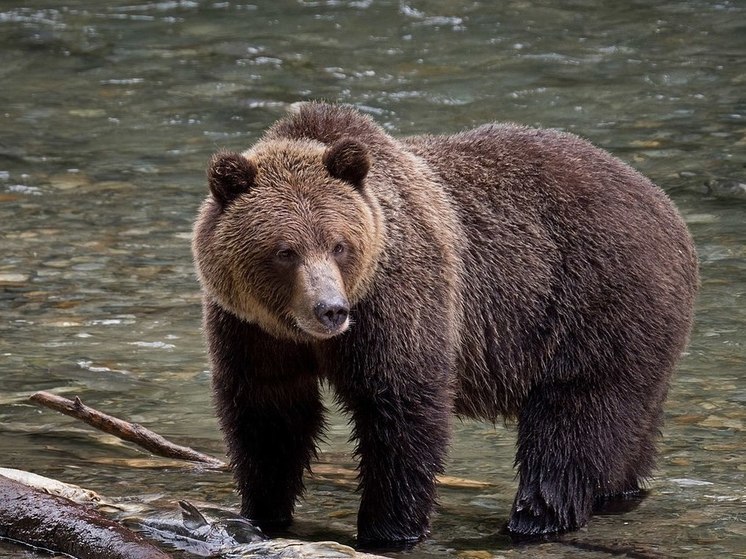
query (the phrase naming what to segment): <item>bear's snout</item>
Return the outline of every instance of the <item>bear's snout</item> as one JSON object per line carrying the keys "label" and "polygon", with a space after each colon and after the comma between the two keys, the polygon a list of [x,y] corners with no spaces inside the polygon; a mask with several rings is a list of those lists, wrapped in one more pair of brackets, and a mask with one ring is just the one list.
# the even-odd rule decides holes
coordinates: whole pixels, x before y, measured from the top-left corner
{"label": "bear's snout", "polygon": [[329,301],[322,301],[317,303],[314,307],[314,314],[323,327],[331,331],[337,331],[344,325],[348,318],[349,314],[349,306],[347,302],[340,299]]}
{"label": "bear's snout", "polygon": [[350,304],[346,295],[344,284],[339,268],[332,260],[323,257],[307,259],[299,268],[295,286],[295,291],[291,309],[297,325],[302,330],[316,339],[326,339],[342,333],[350,326]]}

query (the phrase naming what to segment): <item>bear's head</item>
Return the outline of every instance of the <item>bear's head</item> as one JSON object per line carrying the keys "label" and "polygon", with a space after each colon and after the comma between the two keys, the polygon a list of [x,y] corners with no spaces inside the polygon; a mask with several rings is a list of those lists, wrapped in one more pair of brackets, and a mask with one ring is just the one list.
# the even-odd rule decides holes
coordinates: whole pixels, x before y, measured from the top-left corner
{"label": "bear's head", "polygon": [[379,206],[365,184],[372,161],[367,148],[355,139],[343,138],[328,146],[317,141],[277,139],[261,141],[245,153],[219,152],[213,157],[208,170],[210,195],[203,205],[195,229],[193,248],[197,270],[203,289],[211,300],[243,320],[255,323],[274,336],[302,341],[330,338],[345,331],[350,326],[350,310],[371,284],[381,250],[382,228]]}

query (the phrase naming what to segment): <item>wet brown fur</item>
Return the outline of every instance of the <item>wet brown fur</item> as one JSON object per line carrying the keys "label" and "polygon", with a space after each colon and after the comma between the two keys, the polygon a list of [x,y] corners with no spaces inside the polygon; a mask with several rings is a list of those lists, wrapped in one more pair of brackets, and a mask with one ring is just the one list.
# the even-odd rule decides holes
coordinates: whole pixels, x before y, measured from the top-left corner
{"label": "wet brown fur", "polygon": [[[420,136],[397,140],[351,107],[308,103],[275,125],[244,155],[219,153],[210,165],[211,197],[205,201],[195,228],[194,253],[204,292],[205,328],[213,368],[217,410],[243,502],[242,513],[266,525],[288,523],[324,421],[318,383],[326,378],[351,418],[360,461],[359,539],[365,543],[416,540],[426,533],[435,500],[435,476],[443,470],[452,414],[494,421],[501,417],[518,419],[517,464],[520,482],[508,527],[513,533],[527,535],[573,530],[588,522],[594,500],[635,492],[652,471],[663,403],[674,366],[688,339],[697,284],[697,265],[692,240],[674,206],[659,188],[616,158],[570,134],[493,123],[454,136]],[[293,319],[308,292],[302,270],[311,262],[315,269],[333,268],[350,303],[352,326],[327,340],[313,337]],[[296,264],[280,268],[271,255],[291,244]],[[332,249],[343,242],[343,258]]]}

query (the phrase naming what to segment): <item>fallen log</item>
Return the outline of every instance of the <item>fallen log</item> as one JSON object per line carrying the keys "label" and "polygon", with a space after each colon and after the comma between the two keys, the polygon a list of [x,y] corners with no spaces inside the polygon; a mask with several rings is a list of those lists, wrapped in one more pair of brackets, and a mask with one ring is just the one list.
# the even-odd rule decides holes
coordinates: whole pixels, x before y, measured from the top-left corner
{"label": "fallen log", "polygon": [[9,468],[0,467],[0,475],[11,480],[44,493],[63,497],[75,503],[88,505],[92,504],[99,505],[102,501],[102,497],[94,491],[82,488],[76,485],[63,482],[27,471]]}
{"label": "fallen log", "polygon": [[[44,549],[69,553],[73,550],[78,559],[161,559],[169,556],[162,552],[154,555],[150,548],[125,546],[110,538],[109,527],[111,523],[91,508],[103,505],[108,509],[113,508],[128,515],[126,522],[139,528],[145,536],[190,554],[206,557],[219,556],[254,557],[268,559],[386,559],[385,557],[358,552],[352,548],[332,541],[310,542],[282,538],[269,540],[256,526],[232,511],[212,509],[219,517],[211,520],[203,515],[196,506],[186,501],[179,501],[182,516],[178,519],[170,513],[141,517],[137,505],[133,507],[125,502],[117,504],[90,490],[22,470],[0,468],[0,537]],[[136,539],[140,536],[117,524],[116,532],[127,532],[130,538]],[[109,540],[101,540],[100,528],[107,530],[104,534]],[[30,525],[27,521],[31,510],[35,514]],[[92,547],[90,540],[99,543],[99,547]],[[90,515],[98,516],[94,521],[90,521]],[[18,485],[27,490],[19,492]],[[99,549],[106,545],[103,555]],[[66,504],[60,508],[60,501]]]}
{"label": "fallen log", "polygon": [[226,469],[227,465],[222,461],[214,457],[202,453],[188,447],[175,444],[156,433],[137,423],[131,423],[109,415],[83,404],[79,397],[72,400],[47,392],[42,391],[29,396],[31,401],[80,420],[97,429],[137,445],[158,456],[198,462],[217,469]]}
{"label": "fallen log", "polygon": [[134,532],[104,517],[93,509],[75,503],[65,498],[48,494],[0,475],[0,537],[56,552],[65,553],[80,559],[169,559],[169,555],[163,552]]}

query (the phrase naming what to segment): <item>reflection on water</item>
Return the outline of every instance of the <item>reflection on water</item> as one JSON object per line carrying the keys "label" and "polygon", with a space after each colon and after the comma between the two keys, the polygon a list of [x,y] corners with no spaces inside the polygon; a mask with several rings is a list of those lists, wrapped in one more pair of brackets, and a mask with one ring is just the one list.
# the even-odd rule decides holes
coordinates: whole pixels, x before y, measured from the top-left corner
{"label": "reflection on water", "polygon": [[[84,485],[113,497],[136,495],[169,505],[178,497],[229,507],[237,504],[227,475],[175,467],[64,417],[26,404],[27,395],[42,388],[80,397],[90,405],[146,425],[207,452],[223,452],[210,404],[209,373],[199,331],[199,299],[189,251],[191,223],[204,190],[204,162],[217,147],[244,148],[293,101],[311,98],[355,102],[395,134],[454,131],[488,120],[507,120],[572,130],[609,149],[660,183],[679,205],[697,241],[702,267],[702,288],[693,340],[671,390],[659,468],[650,497],[624,516],[597,516],[586,530],[564,540],[530,547],[514,547],[498,533],[508,514],[515,485],[512,467],[514,436],[512,429],[468,422],[457,425],[448,475],[491,483],[478,487],[444,486],[431,540],[406,557],[609,557],[697,557],[746,556],[744,325],[746,321],[746,103],[746,7],[738,1],[665,1],[610,4],[592,0],[527,2],[349,0],[228,2],[40,1],[32,3],[5,1],[0,6],[0,344],[3,392],[0,396],[0,442],[4,464]],[[354,481],[334,468],[353,468],[345,419],[336,415],[321,459],[329,463],[309,485],[309,498],[299,507],[295,535],[349,542],[355,523]],[[0,557],[17,556],[18,549],[0,544]]]}

